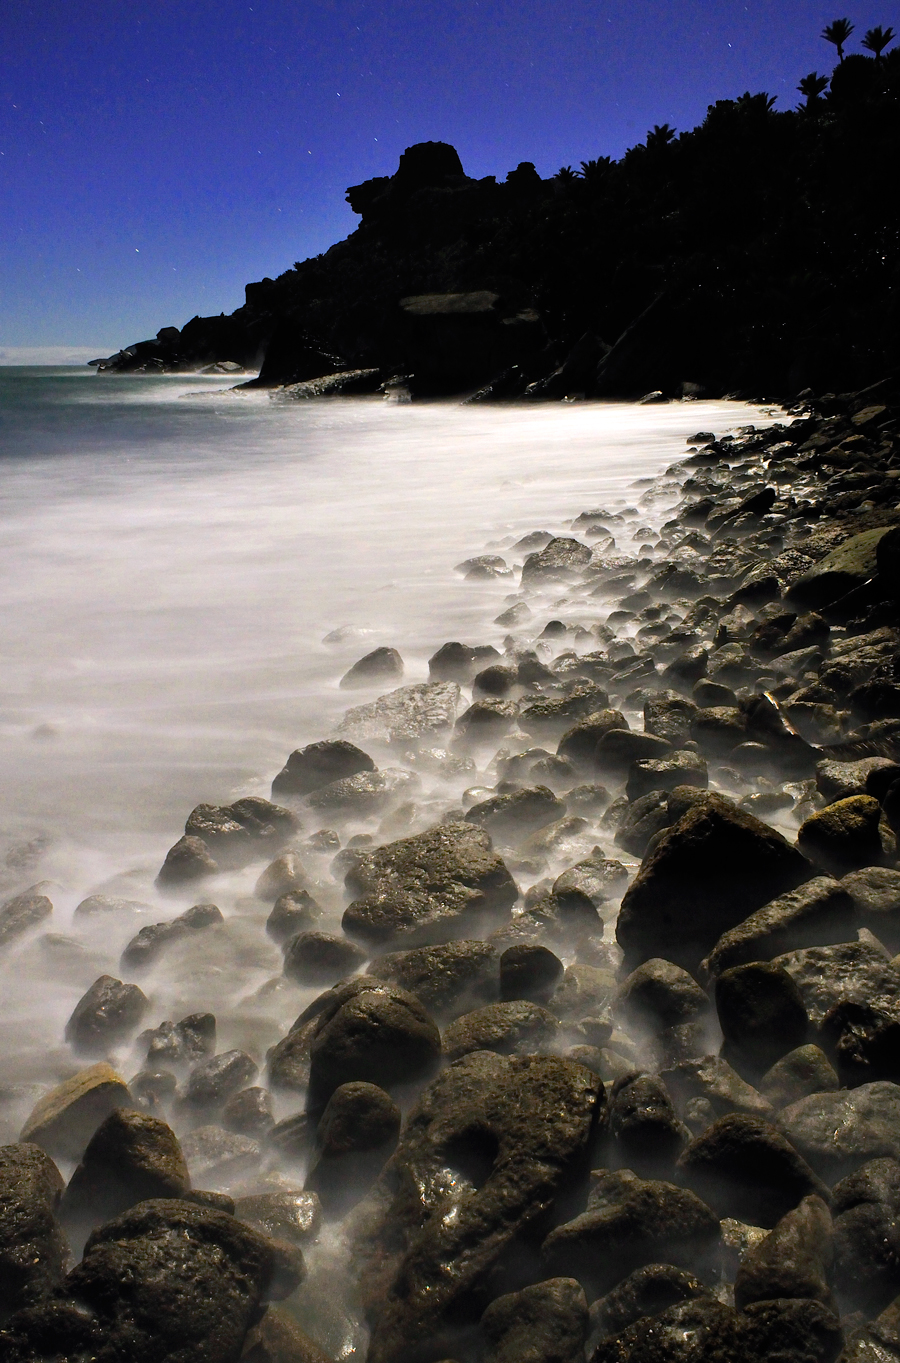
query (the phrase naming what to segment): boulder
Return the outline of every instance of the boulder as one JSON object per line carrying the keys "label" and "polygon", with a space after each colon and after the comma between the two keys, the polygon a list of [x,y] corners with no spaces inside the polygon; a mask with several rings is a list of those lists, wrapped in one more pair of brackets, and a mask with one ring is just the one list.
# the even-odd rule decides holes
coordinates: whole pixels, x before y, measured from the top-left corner
{"label": "boulder", "polygon": [[421,1077],[437,1063],[441,1050],[440,1032],[416,996],[369,977],[359,977],[332,990],[317,1015],[309,1043],[310,1076],[309,1081],[310,1103],[313,1108],[323,1105],[341,1084],[366,1080],[386,1088]]}
{"label": "boulder", "polygon": [[763,906],[721,937],[702,965],[705,978],[714,977],[724,970],[752,961],[765,961],[796,949],[845,942],[852,933],[855,917],[853,900],[844,885],[827,876],[819,876]]}
{"label": "boulder", "polygon": [[234,1049],[213,1056],[196,1066],[190,1074],[187,1085],[187,1098],[190,1104],[198,1108],[221,1106],[232,1096],[253,1082],[258,1073],[258,1068],[251,1056],[240,1050]]}
{"label": "boulder", "polygon": [[254,887],[254,897],[272,903],[285,894],[301,893],[307,889],[309,883],[307,873],[298,853],[294,851],[286,851],[269,864],[261,874]]}
{"label": "boulder", "polygon": [[372,944],[396,941],[412,945],[425,939],[430,943],[469,935],[505,918],[519,893],[502,859],[494,853],[488,832],[469,823],[453,823],[389,844],[363,855],[346,876],[347,887],[356,897],[344,914],[343,925],[347,934]]}
{"label": "boulder", "polygon": [[596,770],[623,773],[635,762],[660,760],[672,753],[671,744],[665,739],[649,733],[642,733],[627,729],[609,729],[599,738],[594,751],[594,763]]}
{"label": "boulder", "polygon": [[731,1113],[741,1113],[766,1119],[772,1118],[772,1105],[759,1091],[745,1080],[720,1056],[708,1055],[700,1058],[684,1060],[663,1070],[661,1076],[673,1098],[682,1117],[690,1104],[699,1101],[708,1104],[713,1120]]}
{"label": "boulder", "polygon": [[521,943],[511,947],[502,953],[499,964],[500,994],[503,1001],[527,1000],[544,1005],[565,973],[562,961],[549,949],[536,943]]}
{"label": "boulder", "polygon": [[400,1110],[386,1091],[371,1083],[360,1081],[341,1085],[332,1094],[317,1125],[317,1142],[324,1156],[335,1157],[394,1146],[400,1133],[401,1121]]}
{"label": "boulder", "polygon": [[597,908],[609,900],[617,900],[624,889],[629,877],[628,869],[619,861],[605,857],[598,847],[592,854],[560,874],[553,885],[553,894],[562,895],[575,889],[588,897]]}
{"label": "boulder", "polygon": [[146,1113],[117,1109],[110,1114],[94,1133],[65,1191],[60,1210],[60,1217],[79,1246],[89,1230],[119,1215],[137,1203],[154,1198],[181,1198],[190,1189],[190,1180],[187,1165],[175,1134],[166,1123]]}
{"label": "boulder", "polygon": [[218,864],[225,867],[240,866],[269,850],[276,851],[299,830],[299,823],[292,811],[259,797],[251,796],[242,798],[227,806],[197,805],[185,823],[185,838],[196,837],[209,849]]}
{"label": "boulder", "polygon": [[261,1146],[257,1140],[227,1130],[217,1124],[209,1124],[192,1129],[180,1142],[193,1185],[203,1187],[229,1185],[257,1171],[261,1157]]}
{"label": "boulder", "polygon": [[833,1307],[830,1283],[833,1260],[832,1220],[828,1207],[819,1196],[808,1196],[781,1218],[767,1237],[744,1256],[736,1277],[734,1287],[735,1305],[741,1310],[752,1302],[791,1298],[818,1300],[828,1307]]}
{"label": "boulder", "polygon": [[871,1160],[836,1184],[833,1189],[835,1283],[839,1298],[847,1310],[862,1310],[868,1318],[888,1306],[900,1291],[900,1164],[894,1159],[885,1157]]}
{"label": "boulder", "polygon": [[725,1043],[725,1054],[739,1068],[745,1068],[760,1075],[785,1054],[805,1042],[808,1025],[807,1015],[799,988],[787,971],[770,962],[757,961],[725,969],[716,979],[715,990],[716,1007]]}
{"label": "boulder", "polygon": [[712,1297],[710,1289],[695,1276],[671,1264],[649,1264],[628,1275],[607,1294],[592,1304],[590,1312],[592,1332],[601,1338],[618,1334],[645,1317],[653,1317],[682,1302]]}
{"label": "boulder", "polygon": [[625,978],[619,989],[616,1001],[616,1010],[628,1023],[653,1029],[667,1028],[697,1019],[709,1012],[709,998],[697,982],[687,971],[667,960],[653,958],[645,962]]}
{"label": "boulder", "polygon": [[368,952],[349,939],[317,931],[299,932],[284,944],[284,973],[288,978],[305,985],[322,984],[329,985],[354,973],[365,962]]}
{"label": "boulder", "polygon": [[789,600],[814,611],[829,605],[867,582],[877,571],[877,546],[887,531],[883,526],[850,537],[825,556],[792,584],[787,594]]}
{"label": "boulder", "polygon": [[594,1296],[608,1291],[627,1274],[647,1264],[665,1262],[693,1270],[699,1267],[708,1270],[719,1240],[719,1221],[710,1208],[691,1191],[664,1181],[640,1179],[629,1170],[603,1171],[594,1173],[587,1211],[551,1231],[543,1243],[544,1260],[550,1272],[570,1273]]}
{"label": "boulder", "polygon": [[372,1325],[369,1363],[399,1363],[418,1356],[424,1346],[435,1357],[450,1352],[450,1340],[461,1322],[478,1320],[488,1286],[510,1250],[536,1232],[584,1160],[603,1096],[601,1081],[582,1065],[557,1057],[505,1057],[483,1053],[470,1055],[443,1072],[423,1094],[409,1116],[397,1150],[384,1173],[375,1221],[358,1229],[357,1253],[362,1262],[362,1293]]}
{"label": "boulder", "polygon": [[841,761],[833,759],[824,759],[817,764],[815,770],[816,788],[828,803],[862,794],[876,794],[869,787],[869,775],[883,771],[892,772],[897,770],[896,764],[888,759],[879,757],[870,757],[847,761]]}
{"label": "boulder", "polygon": [[785,1107],[811,1094],[835,1091],[841,1086],[838,1076],[824,1052],[812,1043],[795,1048],[784,1055],[763,1075],[759,1085],[760,1093],[776,1108]]}
{"label": "boulder", "polygon": [[476,653],[474,649],[457,641],[444,643],[429,659],[429,677],[432,682],[455,682],[466,684],[472,679],[476,665]]}
{"label": "boulder", "polygon": [[367,818],[387,808],[393,801],[407,798],[419,788],[419,779],[416,773],[401,768],[388,768],[382,771],[362,772],[320,788],[307,797],[306,804],[319,815],[330,819],[351,818],[360,819]]}
{"label": "boulder", "polygon": [[321,1208],[317,1194],[296,1188],[279,1190],[251,1195],[236,1199],[234,1215],[265,1235],[280,1240],[301,1244],[311,1240],[317,1233],[321,1223]]}
{"label": "boulder", "polygon": [[57,1167],[46,1153],[35,1144],[21,1143],[0,1147],[0,1314],[4,1318],[16,1310],[36,1304],[60,1290],[66,1269],[69,1251],[57,1221],[57,1213],[64,1185]]}
{"label": "boulder", "polygon": [[688,1146],[679,1162],[683,1180],[710,1204],[719,1217],[730,1217],[754,1224],[771,1227],[805,1196],[816,1194],[828,1200],[827,1190],[807,1162],[783,1134],[769,1123],[756,1117],[739,1113],[732,1113],[719,1119]]}
{"label": "boulder", "polygon": [[338,734],[350,740],[402,745],[443,734],[454,725],[461,693],[457,683],[444,681],[418,684],[399,688],[370,703],[348,710],[337,728]]}
{"label": "boulder", "polygon": [[665,739],[676,750],[681,749],[683,745],[691,736],[691,725],[698,709],[697,704],[673,691],[662,691],[644,703],[644,731]]}
{"label": "boulder", "polygon": [[704,1295],[683,1300],[660,1311],[640,1318],[626,1328],[601,1340],[591,1363],[671,1363],[717,1363],[721,1360],[731,1363],[757,1363],[757,1357],[741,1350],[738,1312]]}
{"label": "boulder", "polygon": [[540,585],[579,580],[583,570],[591,562],[592,552],[589,547],[571,538],[558,537],[553,539],[540,551],[527,556],[522,571],[521,580],[523,585],[530,584]]}
{"label": "boulder", "polygon": [[226,1130],[241,1135],[260,1140],[266,1136],[275,1124],[271,1099],[267,1091],[259,1086],[252,1086],[240,1090],[227,1100],[222,1111],[222,1122]]}
{"label": "boulder", "polygon": [[457,721],[455,731],[457,736],[471,745],[491,742],[510,732],[515,725],[519,712],[518,704],[514,701],[493,700],[489,701],[478,700],[465,710]]}
{"label": "boulder", "polygon": [[788,953],[774,960],[794,978],[799,989],[811,1024],[821,1029],[830,1011],[843,1003],[870,1005],[888,1019],[900,1021],[900,971],[877,945],[861,941],[851,941],[831,946],[809,948]]}
{"label": "boulder", "polygon": [[662,837],[644,861],[637,876],[623,897],[616,935],[632,967],[655,955],[689,968],[695,967],[723,934],[761,906],[808,879],[808,863],[780,834],[719,795],[708,795],[700,799]]}
{"label": "boulder", "polygon": [[396,649],[389,647],[379,647],[357,661],[342,678],[340,684],[341,688],[348,689],[372,686],[380,683],[398,681],[402,679],[404,671],[403,661]]}
{"label": "boulder", "polygon": [[274,905],[266,923],[266,932],[277,943],[282,945],[299,933],[313,928],[321,915],[320,906],[305,889],[280,895]]}
{"label": "boulder", "polygon": [[557,746],[557,755],[570,761],[578,767],[589,771],[594,769],[594,756],[598,741],[610,730],[627,730],[629,725],[620,711],[611,709],[601,709],[588,714],[579,720],[562,735]]}
{"label": "boulder", "polygon": [[288,1311],[269,1306],[258,1324],[253,1326],[246,1336],[241,1356],[241,1363],[333,1363],[330,1358],[300,1327],[293,1316]]}
{"label": "boulder", "polygon": [[177,889],[186,884],[218,874],[220,868],[218,863],[213,857],[205,841],[199,837],[185,835],[170,848],[156,880],[157,886],[161,889]]}
{"label": "boulder", "polygon": [[615,836],[616,845],[637,857],[643,857],[652,842],[674,822],[670,814],[668,794],[662,790],[653,790],[635,799],[625,808]]}
{"label": "boulder", "polygon": [[498,990],[498,953],[492,944],[477,940],[463,940],[454,942],[393,953],[378,958],[369,965],[367,973],[378,979],[393,983],[417,996],[429,1012],[437,1016],[455,1015],[467,1010],[467,1006],[487,1002],[495,998]]}
{"label": "boulder", "polygon": [[444,1030],[443,1043],[444,1054],[451,1060],[457,1060],[471,1052],[491,1051],[506,1055],[533,1053],[550,1047],[559,1028],[556,1017],[546,1009],[533,1002],[521,1000],[488,1004],[456,1019]]}
{"label": "boulder", "polygon": [[886,1157],[900,1159],[900,1086],[887,1081],[875,1081],[850,1090],[816,1093],[791,1104],[779,1114],[779,1126],[793,1146],[822,1178],[831,1181],[845,1177],[870,1160]]}
{"label": "boulder", "polygon": [[807,818],[798,831],[797,840],[800,851],[824,870],[839,876],[864,867],[880,864],[895,851],[895,839],[886,823],[879,802],[871,796],[862,794],[838,800]]}
{"label": "boulder", "polygon": [[52,915],[53,911],[52,901],[42,892],[40,886],[35,886],[7,900],[0,908],[0,950]]}
{"label": "boulder", "polygon": [[671,1168],[690,1138],[690,1134],[680,1121],[663,1081],[655,1075],[631,1073],[614,1082],[609,1097],[607,1124],[609,1136],[615,1144],[620,1163],[640,1173],[659,1174]]}
{"label": "boulder", "polygon": [[121,964],[124,969],[139,969],[151,965],[169,944],[194,932],[222,923],[224,918],[215,904],[199,904],[193,906],[173,920],[145,926],[129,942],[122,953]]}
{"label": "boulder", "polygon": [[82,1260],[66,1281],[69,1293],[93,1315],[105,1357],[127,1357],[135,1363],[149,1363],[164,1357],[190,1357],[194,1363],[216,1363],[239,1356],[247,1331],[258,1317],[261,1302],[271,1295],[287,1295],[303,1276],[299,1250],[286,1251],[226,1213],[175,1200],[152,1200],[138,1205],[91,1234]]}
{"label": "boulder", "polygon": [[583,1290],[573,1278],[551,1278],[496,1298],[481,1317],[480,1330],[485,1343],[484,1363],[581,1363],[588,1326],[588,1310]]}
{"label": "boulder", "polygon": [[147,998],[135,984],[125,984],[109,975],[100,976],[79,1001],[66,1025],[65,1037],[78,1051],[102,1054],[123,1040],[139,1025],[149,1004]]}
{"label": "boulder", "polygon": [[22,1128],[20,1142],[37,1144],[55,1158],[78,1161],[96,1129],[116,1109],[132,1106],[131,1094],[124,1080],[104,1061],[83,1070],[54,1088],[38,1101]]}
{"label": "boulder", "polygon": [[376,765],[370,756],[350,742],[340,739],[315,742],[290,754],[283,769],[272,781],[272,797],[296,796],[302,797],[321,787],[362,772],[376,770]]}
{"label": "boulder", "polygon": [[538,786],[520,789],[511,793],[493,796],[472,806],[465,815],[466,822],[485,828],[493,836],[504,841],[514,840],[560,819],[566,812],[566,804],[556,797],[547,786]]}
{"label": "boulder", "polygon": [[843,890],[850,896],[858,925],[869,929],[891,952],[900,952],[900,871],[893,868],[875,866],[852,872],[844,876],[840,883]]}
{"label": "boulder", "polygon": [[676,750],[665,757],[657,759],[644,759],[633,762],[630,768],[626,785],[626,794],[629,800],[636,800],[651,791],[668,791],[680,786],[692,786],[705,790],[708,786],[708,772],[706,760],[698,753],[691,750]]}

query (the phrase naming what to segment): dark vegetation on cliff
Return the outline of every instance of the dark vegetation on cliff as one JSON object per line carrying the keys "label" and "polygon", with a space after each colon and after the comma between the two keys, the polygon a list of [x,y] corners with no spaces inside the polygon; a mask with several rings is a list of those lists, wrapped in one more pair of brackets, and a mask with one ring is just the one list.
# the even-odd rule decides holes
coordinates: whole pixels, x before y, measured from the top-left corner
{"label": "dark vegetation on cliff", "polygon": [[884,53],[891,31],[870,30],[872,56],[842,53],[847,34],[825,32],[841,58],[830,79],[812,73],[800,82],[800,107],[782,113],[765,92],[714,103],[699,128],[680,134],[659,125],[616,163],[602,156],[544,180],[525,162],[500,182],[468,178],[452,146],[422,143],[405,151],[396,174],[350,188],[347,198],[362,223],[345,241],[277,277],[247,285],[245,305],[230,316],[192,319],[180,332],[173,326],[99,364],[101,372],[168,372],[224,363],[262,369],[260,384],[273,387],[345,371],[376,370],[351,380],[357,391],[373,390],[393,377],[408,376],[413,395],[485,391],[485,397],[633,396],[648,391],[787,397],[801,390],[861,387],[898,370],[898,228],[895,171],[900,159],[900,50]]}

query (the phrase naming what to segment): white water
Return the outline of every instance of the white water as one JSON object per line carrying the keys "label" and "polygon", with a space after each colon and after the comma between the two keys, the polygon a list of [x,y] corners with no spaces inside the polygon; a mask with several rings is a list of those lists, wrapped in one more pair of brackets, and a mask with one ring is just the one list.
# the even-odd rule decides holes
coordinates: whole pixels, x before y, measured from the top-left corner
{"label": "white water", "polygon": [[[37,1094],[78,1067],[62,1036],[65,1019],[85,988],[103,971],[117,975],[120,951],[141,925],[171,917],[193,899],[160,899],[151,882],[192,806],[267,791],[290,750],[326,735],[343,710],[379,693],[339,691],[337,681],[355,659],[382,643],[400,649],[408,683],[427,679],[427,658],[446,640],[502,645],[506,631],[491,622],[517,590],[517,579],[468,583],[452,570],[461,559],[491,550],[521,563],[507,548],[528,531],[566,532],[581,510],[636,506],[647,487],[634,486],[683,456],[689,434],[767,420],[755,410],[725,402],[642,407],[614,404],[496,408],[449,405],[393,406],[365,399],[279,407],[262,395],[196,394],[211,381],[128,380],[6,371],[3,474],[0,491],[0,852],[42,833],[50,840],[42,859],[5,892],[41,878],[51,880],[54,917],[0,959],[0,1136],[12,1140]],[[206,890],[227,915],[227,928],[170,950],[140,984],[152,1003],[145,1025],[210,1007],[219,1017],[219,1050],[238,1045],[262,1057],[312,994],[284,983],[256,995],[280,970],[280,954],[264,934],[267,907],[250,898],[258,867]],[[148,910],[129,919],[70,919],[75,904],[100,888],[146,902]],[[593,624],[600,603],[559,590],[545,599],[525,634],[534,636],[551,617]],[[645,505],[618,540],[618,552],[635,553],[630,529],[665,520],[666,501]],[[342,625],[367,632],[333,647],[321,640]],[[140,1067],[141,1054],[125,1049],[117,1058],[126,1075]]]}

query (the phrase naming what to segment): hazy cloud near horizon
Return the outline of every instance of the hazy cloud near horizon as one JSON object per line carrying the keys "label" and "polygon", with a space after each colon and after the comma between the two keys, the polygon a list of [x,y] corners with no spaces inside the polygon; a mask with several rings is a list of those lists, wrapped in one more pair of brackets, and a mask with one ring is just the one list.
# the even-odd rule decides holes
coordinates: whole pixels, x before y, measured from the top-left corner
{"label": "hazy cloud near horizon", "polygon": [[78,346],[34,346],[30,347],[0,346],[0,366],[55,365],[86,365],[90,359],[111,354],[118,348],[114,345],[92,347]]}

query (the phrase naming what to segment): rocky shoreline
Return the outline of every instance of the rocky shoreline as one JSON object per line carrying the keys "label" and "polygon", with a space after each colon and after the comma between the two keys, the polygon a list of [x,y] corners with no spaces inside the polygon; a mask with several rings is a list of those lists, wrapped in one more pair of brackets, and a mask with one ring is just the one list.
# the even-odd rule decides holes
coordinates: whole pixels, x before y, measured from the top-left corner
{"label": "rocky shoreline", "polygon": [[[891,1362],[900,1356],[900,397],[890,381],[860,393],[802,397],[781,422],[724,436],[698,432],[682,461],[636,492],[633,508],[584,508],[567,535],[534,534],[458,566],[471,583],[509,577],[506,649],[448,641],[430,659],[430,682],[406,686],[397,650],[378,648],[350,668],[341,685],[384,693],[349,710],[335,733],[289,755],[270,795],[195,808],[159,871],[157,890],[190,906],[136,932],[112,974],[92,983],[66,1025],[73,1074],[38,1100],[15,1143],[0,1149],[0,1361],[324,1363],[353,1356],[353,1344],[329,1351],[314,1317],[329,1276],[369,1326],[368,1363],[659,1363]],[[195,1012],[145,1030],[147,971],[185,940],[215,943],[223,925],[216,879],[249,868],[285,967],[264,989],[288,1009],[299,985],[311,1000],[265,1055],[216,1048],[216,1017]],[[22,884],[0,910],[0,949],[42,933],[54,912],[46,884],[27,885],[21,854]],[[98,893],[79,903],[74,922],[128,910]]]}

